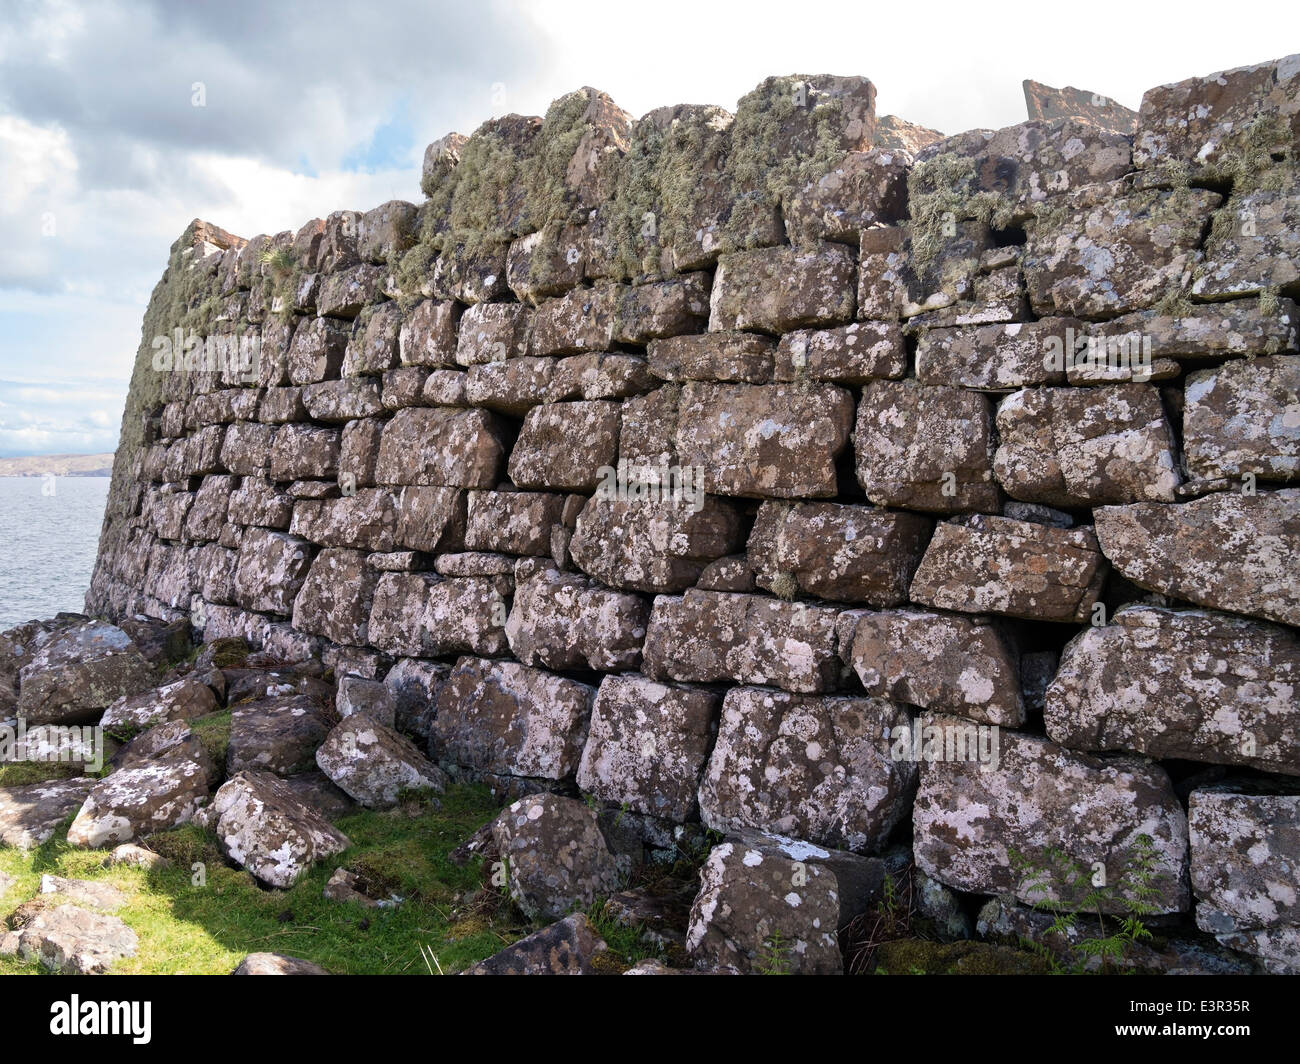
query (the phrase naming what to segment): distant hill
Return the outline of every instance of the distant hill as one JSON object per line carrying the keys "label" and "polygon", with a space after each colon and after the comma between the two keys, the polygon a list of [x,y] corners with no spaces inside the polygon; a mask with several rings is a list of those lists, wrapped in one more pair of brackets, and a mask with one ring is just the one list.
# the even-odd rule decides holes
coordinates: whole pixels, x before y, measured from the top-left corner
{"label": "distant hill", "polygon": [[69,454],[4,458],[0,458],[0,476],[37,477],[46,475],[87,477],[111,475],[114,454],[80,455]]}

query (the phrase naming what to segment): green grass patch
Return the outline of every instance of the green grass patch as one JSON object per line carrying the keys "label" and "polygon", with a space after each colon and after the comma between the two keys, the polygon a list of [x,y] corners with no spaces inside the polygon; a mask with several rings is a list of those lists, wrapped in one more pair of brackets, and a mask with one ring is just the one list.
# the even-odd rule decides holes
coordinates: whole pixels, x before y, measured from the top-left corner
{"label": "green grass patch", "polygon": [[[449,854],[500,809],[484,788],[460,785],[448,789],[440,809],[409,803],[387,812],[357,811],[336,822],[354,844],[347,851],[313,868],[288,891],[262,889],[246,871],[231,867],[222,859],[214,837],[191,825],[150,837],[147,844],[173,861],[170,868],[153,872],[127,867],[104,868],[105,852],[72,849],[61,830],[47,844],[29,853],[0,848],[0,871],[16,878],[0,907],[5,915],[38,892],[42,872],[109,882],[127,892],[132,900],[117,914],[140,936],[139,954],[120,962],[113,971],[125,974],[229,974],[248,952],[277,952],[314,961],[336,974],[429,974],[423,949],[444,972],[456,972],[496,952],[532,930],[508,907],[482,889],[484,875],[479,858],[460,868],[449,860]],[[375,910],[325,899],[321,893],[332,872],[341,866],[354,870],[376,894],[397,893],[405,899],[397,908]],[[0,958],[0,974],[35,973],[36,967]]]}

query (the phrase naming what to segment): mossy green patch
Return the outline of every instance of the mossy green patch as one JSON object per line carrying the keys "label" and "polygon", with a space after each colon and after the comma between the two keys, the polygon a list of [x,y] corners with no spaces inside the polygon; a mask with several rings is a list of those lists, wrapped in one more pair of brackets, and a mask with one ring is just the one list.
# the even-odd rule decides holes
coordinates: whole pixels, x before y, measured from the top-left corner
{"label": "mossy green patch", "polygon": [[897,975],[920,974],[993,975],[1030,975],[1049,974],[1047,964],[1032,953],[1011,947],[975,941],[940,943],[917,938],[906,938],[881,943],[876,950],[876,974]]}
{"label": "mossy green patch", "polygon": [[[306,958],[338,974],[427,974],[430,966],[454,973],[488,956],[530,931],[508,909],[463,911],[484,878],[477,860],[461,868],[449,860],[449,853],[499,810],[484,787],[454,786],[442,797],[442,808],[404,806],[389,812],[359,811],[340,819],[337,825],[353,842],[347,851],[311,869],[296,886],[286,891],[263,890],[247,873],[224,862],[212,836],[191,825],[150,837],[146,844],[173,862],[168,869],[149,871],[128,867],[103,868],[104,852],[69,848],[63,832],[31,854],[0,848],[0,869],[17,879],[0,909],[6,913],[38,891],[42,872],[109,882],[128,893],[131,901],[118,914],[140,937],[139,955],[118,963],[115,973],[229,973],[249,952],[268,951]],[[325,900],[321,893],[332,872],[340,866],[355,869],[367,885],[391,890],[406,899],[395,908],[373,909]],[[0,973],[35,973],[36,967],[0,958]],[[429,966],[421,949],[435,960]]]}

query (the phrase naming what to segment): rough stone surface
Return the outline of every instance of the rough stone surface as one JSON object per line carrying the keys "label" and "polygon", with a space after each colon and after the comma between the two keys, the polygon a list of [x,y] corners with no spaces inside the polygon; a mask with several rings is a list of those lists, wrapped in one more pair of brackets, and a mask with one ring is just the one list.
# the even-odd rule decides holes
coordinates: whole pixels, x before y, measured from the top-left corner
{"label": "rough stone surface", "polygon": [[62,630],[45,641],[18,673],[19,687],[17,714],[32,725],[49,723],[68,724],[97,719],[102,711],[121,697],[135,694],[150,686],[152,670],[126,633],[116,626],[98,621],[88,621]]}
{"label": "rough stone surface", "polygon": [[1101,507],[1095,511],[1097,538],[1104,554],[1121,574],[1140,586],[1213,608],[1243,613],[1293,625],[1300,624],[1300,577],[1287,560],[1300,556],[1300,488],[1247,495],[1230,492],[1217,493],[1182,504],[1138,503],[1126,506]]}
{"label": "rough stone surface", "polygon": [[22,850],[34,849],[46,842],[70,815],[81,807],[96,782],[93,778],[73,778],[0,788],[0,843]]}
{"label": "rough stone surface", "polygon": [[700,810],[705,825],[725,833],[746,829],[767,831],[857,852],[872,852],[883,846],[894,827],[906,814],[917,771],[914,763],[891,759],[891,733],[911,721],[903,706],[886,699],[796,695],[764,688],[742,687],[730,689],[723,703],[718,738],[700,787]]}
{"label": "rough stone surface", "polygon": [[446,777],[436,766],[430,763],[411,742],[364,713],[346,717],[333,729],[315,754],[316,763],[328,777],[358,803],[368,808],[391,808],[404,793],[420,791],[443,791]]}
{"label": "rough stone surface", "polygon": [[1300,719],[1295,694],[1300,687],[1300,641],[1290,629],[1231,615],[1134,605],[1116,612],[1111,625],[1087,628],[1067,645],[1046,697],[1045,724],[1049,736],[1066,746],[1089,751],[1126,750],[1153,757],[1245,766],[1300,776]]}

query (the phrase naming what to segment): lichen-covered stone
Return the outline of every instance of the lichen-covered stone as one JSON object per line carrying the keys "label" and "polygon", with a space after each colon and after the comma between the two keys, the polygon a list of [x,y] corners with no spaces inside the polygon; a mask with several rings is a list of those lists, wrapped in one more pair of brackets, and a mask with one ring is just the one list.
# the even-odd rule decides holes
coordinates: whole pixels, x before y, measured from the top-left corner
{"label": "lichen-covered stone", "polygon": [[550,551],[551,527],[561,520],[565,497],[558,494],[523,492],[478,491],[468,495],[468,520],[465,537],[466,548],[475,551],[497,551],[516,554],[547,556]]}
{"label": "lichen-covered stone", "polygon": [[492,414],[479,410],[408,408],[396,412],[383,430],[375,472],[376,483],[382,484],[450,486],[486,488],[494,486],[499,477],[504,452],[499,424]]}
{"label": "lichen-covered stone", "polygon": [[694,820],[697,810],[696,792],[716,728],[719,694],[708,689],[656,682],[634,674],[610,675],[602,681],[593,706],[589,733],[577,773],[577,786],[600,799],[640,813],[679,822]]}
{"label": "lichen-covered stone", "polygon": [[839,670],[835,642],[835,610],[825,607],[783,602],[761,596],[692,590],[681,596],[660,595],[655,601],[643,653],[643,672],[652,678],[705,683],[724,681],[746,684],[770,684],[791,691],[813,693],[829,690],[838,682]]}
{"label": "lichen-covered stone", "polygon": [[643,592],[679,592],[692,585],[708,563],[733,551],[740,543],[740,514],[733,503],[704,495],[700,488],[694,500],[656,502],[649,499],[623,501],[596,496],[587,501],[579,516],[569,548],[575,564],[589,575],[612,587]]}
{"label": "lichen-covered stone", "polygon": [[909,590],[912,602],[967,613],[996,613],[1033,620],[1080,622],[1088,619],[1105,580],[1106,566],[1091,527],[1061,529],[995,516],[976,515],[938,524]]}
{"label": "lichen-covered stone", "polygon": [[508,475],[520,488],[591,492],[601,480],[601,468],[613,466],[618,452],[620,408],[618,403],[600,401],[551,403],[529,410],[509,458]]}
{"label": "lichen-covered stone", "polygon": [[67,838],[71,846],[92,848],[129,841],[187,823],[209,799],[209,772],[205,766],[181,756],[164,757],[123,768],[96,783],[69,828]]}
{"label": "lichen-covered stone", "polygon": [[139,943],[137,935],[119,917],[95,912],[74,904],[62,904],[42,908],[12,931],[0,934],[0,955],[17,957],[26,963],[38,963],[47,970],[60,974],[85,976],[106,973],[118,960],[136,955]]}
{"label": "lichen-covered stone", "polygon": [[857,243],[860,231],[874,224],[896,222],[906,214],[907,187],[906,178],[913,161],[907,150],[875,148],[871,150],[850,152],[834,167],[799,190],[785,205],[785,221],[792,242],[806,247],[825,240],[853,245]]}
{"label": "lichen-covered stone", "polygon": [[230,774],[250,769],[265,770],[280,776],[287,776],[309,770],[315,766],[315,752],[328,733],[329,728],[319,705],[306,695],[296,693],[283,684],[262,689],[261,696],[233,707],[226,766]]}
{"label": "lichen-covered stone", "polygon": [[864,611],[857,615],[851,638],[845,640],[845,659],[853,668],[867,694],[1004,727],[1020,727],[1026,719],[1022,695],[1020,657],[1012,641],[1000,627],[984,618],[905,609],[878,612]]}
{"label": "lichen-covered stone", "polygon": [[852,252],[840,244],[826,243],[807,248],[776,247],[739,252],[721,257],[711,293],[710,331],[749,330],[778,334],[800,328],[817,328],[846,324],[853,320],[856,307],[856,266]]}
{"label": "lichen-covered stone", "polygon": [[712,332],[696,335],[685,335],[652,342],[647,349],[647,359],[650,372],[660,379],[672,381],[694,380],[762,384],[772,381],[775,341],[753,333],[739,332]]}
{"label": "lichen-covered stone", "polygon": [[19,690],[16,713],[30,725],[78,723],[98,719],[102,711],[121,697],[135,694],[151,686],[152,668],[123,630],[104,621],[88,620],[67,627],[53,635],[34,650],[29,661],[18,670]]}
{"label": "lichen-covered stone", "polygon": [[[1140,853],[1139,835],[1150,837],[1153,894],[1144,900],[1158,913],[1183,912],[1188,906],[1187,866],[1188,852],[1187,820],[1168,775],[1158,766],[1139,758],[1100,759],[1072,752],[1044,738],[1005,730],[1000,733],[996,761],[947,757],[947,731],[933,760],[923,759],[913,818],[915,861],[925,874],[956,889],[983,894],[1011,893],[1028,904],[1059,901],[1067,908],[1080,902],[1100,864],[1111,891],[1102,909],[1118,912],[1122,900],[1140,901],[1131,873]],[[1068,871],[1053,863],[1052,849],[1086,870],[1076,895],[1068,889]],[[926,715],[926,726],[976,728],[958,718]],[[1014,850],[1030,867],[1017,867],[1010,857]]]}
{"label": "lichen-covered stone", "polygon": [[332,729],[315,754],[316,763],[328,777],[360,805],[373,809],[392,808],[403,795],[418,791],[443,791],[447,777],[408,740],[367,714],[356,714],[345,718]]}
{"label": "lichen-covered stone", "polygon": [[891,759],[892,730],[909,726],[910,719],[904,707],[887,699],[797,695],[758,687],[740,687],[729,690],[723,703],[718,737],[700,786],[700,812],[705,825],[725,833],[748,828],[777,833],[856,852],[871,852],[883,846],[895,826],[905,817],[917,770],[913,762]]}
{"label": "lichen-covered stone", "polygon": [[349,336],[349,330],[339,322],[323,317],[308,320],[295,330],[288,355],[289,377],[291,383],[297,385],[309,384],[335,378],[340,374]]}
{"label": "lichen-covered stone", "polygon": [[1063,356],[1053,364],[1052,353],[1057,344],[1062,355],[1069,349],[1069,340],[1082,331],[1082,323],[1073,318],[1045,318],[1036,322],[984,326],[971,329],[928,329],[918,341],[916,356],[916,375],[921,384],[950,386],[992,391],[1007,391],[1029,386],[1065,383],[1066,360]]}
{"label": "lichen-covered stone", "polygon": [[1112,316],[1153,306],[1171,286],[1181,286],[1189,270],[1196,264],[1202,231],[1212,212],[1221,205],[1222,197],[1205,189],[1149,189],[1127,192],[1115,185],[1087,186],[1061,197],[1064,208],[1060,221],[1039,219],[1031,228],[1023,265],[1031,305],[1038,315],[1068,315],[1084,318]]}
{"label": "lichen-covered stone", "polygon": [[910,581],[923,552],[931,530],[930,519],[917,515],[829,503],[762,503],[747,544],[747,558],[758,586],[787,598],[799,592],[842,602],[864,602],[881,607],[896,605],[906,600]]}
{"label": "lichen-covered stone", "polygon": [[519,940],[490,957],[467,969],[463,974],[470,975],[582,975],[595,973],[595,959],[608,951],[608,946],[596,931],[584,913],[575,913]]}
{"label": "lichen-covered stone", "polygon": [[503,811],[490,828],[505,869],[505,880],[511,897],[524,913],[534,920],[559,919],[563,914],[591,907],[597,898],[607,897],[622,888],[632,867],[628,856],[612,852],[601,829],[597,813],[581,801],[544,793],[521,798]]}
{"label": "lichen-covered stone", "polygon": [[304,477],[332,477],[337,473],[340,442],[340,430],[305,424],[294,423],[281,426],[276,432],[270,455],[270,474],[273,481],[288,481]]}
{"label": "lichen-covered stone", "polygon": [[857,477],[869,500],[879,505],[948,513],[998,510],[1000,495],[993,473],[994,440],[992,406],[986,397],[967,390],[945,387],[923,387],[914,381],[871,381],[863,387],[854,436]]}
{"label": "lichen-covered stone", "polygon": [[512,653],[521,663],[559,670],[587,668],[609,670],[638,667],[650,613],[650,602],[640,595],[609,590],[577,574],[563,573],[548,564],[533,564],[515,571],[515,593],[505,629]]}
{"label": "lichen-covered stone", "polygon": [[994,458],[994,470],[1000,484],[1012,498],[1067,508],[1148,500],[1172,503],[1181,480],[1175,457],[1175,442],[1157,389],[1151,385],[1131,383],[1095,387],[1026,389],[1008,396],[999,406],[996,420],[1000,442]]}
{"label": "lichen-covered stone", "polygon": [[349,839],[303,802],[285,782],[266,772],[245,770],[229,780],[216,792],[210,813],[210,822],[224,853],[270,887],[290,888],[311,865],[341,852],[352,844]]}
{"label": "lichen-covered stone", "polygon": [[438,710],[433,726],[430,751],[438,758],[483,771],[557,781],[575,772],[586,739],[594,688],[535,668],[477,658],[461,658],[438,693]]}
{"label": "lichen-covered stone", "polygon": [[1200,610],[1181,612],[1159,607],[1132,605],[1117,612],[1109,626],[1087,628],[1068,644],[1046,696],[1045,723],[1048,735],[1065,746],[1090,751],[1125,750],[1155,757],[1244,766],[1300,776],[1300,710],[1294,696],[1300,685],[1300,642],[1290,630],[1258,621]]}
{"label": "lichen-covered stone", "polygon": [[[1300,874],[1300,795],[1235,793],[1229,786],[1194,789],[1189,800],[1192,888],[1197,901],[1196,922],[1202,930],[1219,935],[1235,932],[1300,927],[1300,902],[1295,887]],[[1292,965],[1300,968],[1300,953],[1292,956]]]}
{"label": "lichen-covered stone", "polygon": [[454,360],[427,364],[470,366],[504,361],[526,355],[531,328],[531,311],[519,303],[479,303],[467,309],[460,317]]}
{"label": "lichen-covered stone", "polygon": [[455,365],[458,342],[458,322],[462,316],[459,304],[451,300],[443,301],[426,299],[417,304],[403,321],[398,335],[399,360],[402,366],[447,367]]}
{"label": "lichen-covered stone", "polygon": [[1207,479],[1226,477],[1239,481],[1246,473],[1268,481],[1292,481],[1300,478],[1300,358],[1279,355],[1224,363],[1221,367],[1189,373],[1184,388],[1183,435],[1184,456],[1190,475]]}
{"label": "lichen-covered stone", "polygon": [[461,653],[495,655],[504,653],[508,646],[504,630],[508,610],[499,582],[488,577],[442,578],[432,573],[383,573],[376,583],[366,636],[372,646],[396,655],[432,657]]}
{"label": "lichen-covered stone", "polygon": [[1105,555],[1122,575],[1142,587],[1216,609],[1233,611],[1293,625],[1300,624],[1300,577],[1287,560],[1300,556],[1300,488],[1247,495],[1224,491],[1181,504],[1139,503],[1098,508],[1095,512],[1096,534]]}
{"label": "lichen-covered stone", "polygon": [[217,711],[217,701],[212,689],[198,678],[191,675],[136,695],[122,697],[106,709],[100,723],[103,728],[146,728],[158,723],[174,720],[188,720]]}
{"label": "lichen-covered stone", "polygon": [[556,370],[557,360],[552,358],[521,357],[504,361],[471,366],[466,375],[465,399],[468,404],[500,412],[515,417],[522,417],[527,411],[552,397],[552,379]]}
{"label": "lichen-covered stone", "polygon": [[31,850],[44,844],[70,815],[82,806],[89,792],[97,783],[92,777],[71,777],[19,786],[0,788],[0,844],[23,850]]}
{"label": "lichen-covered stone", "polygon": [[683,386],[677,414],[676,451],[679,463],[702,469],[705,490],[713,494],[785,498],[834,496],[837,488],[835,460],[847,442],[853,415],[852,394],[834,385],[820,384],[805,388],[788,385],[719,384],[690,382]]}
{"label": "lichen-covered stone", "polygon": [[895,379],[903,377],[907,369],[907,353],[901,328],[897,323],[868,321],[827,330],[802,330],[784,334],[776,349],[773,379],[780,382],[806,379],[858,385],[877,379]]}
{"label": "lichen-covered stone", "polygon": [[235,569],[234,590],[237,603],[248,609],[275,613],[287,616],[292,613],[294,601],[306,578],[315,551],[311,543],[298,537],[260,528],[249,528],[245,534]]}
{"label": "lichen-covered stone", "polygon": [[366,555],[361,551],[327,548],[317,555],[294,602],[293,613],[293,626],[300,631],[325,637],[337,643],[363,647],[368,641],[368,626],[377,575],[366,563]]}

